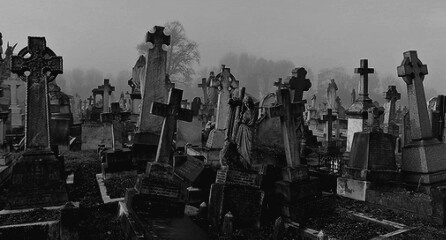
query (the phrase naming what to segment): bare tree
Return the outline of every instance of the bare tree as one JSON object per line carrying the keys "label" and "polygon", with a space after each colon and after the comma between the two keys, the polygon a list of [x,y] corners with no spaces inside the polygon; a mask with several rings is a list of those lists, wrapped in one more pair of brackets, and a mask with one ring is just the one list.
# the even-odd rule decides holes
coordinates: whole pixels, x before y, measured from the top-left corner
{"label": "bare tree", "polygon": [[[179,21],[173,21],[165,24],[165,32],[171,36],[170,46],[167,51],[167,72],[170,76],[170,79],[175,82],[188,82],[192,80],[192,75],[196,74],[193,68],[193,63],[200,63],[200,55],[198,49],[198,44],[194,41],[191,40],[186,37],[185,29]],[[146,43],[142,43],[137,46],[138,53],[143,54],[147,54],[148,50],[148,46]]]}

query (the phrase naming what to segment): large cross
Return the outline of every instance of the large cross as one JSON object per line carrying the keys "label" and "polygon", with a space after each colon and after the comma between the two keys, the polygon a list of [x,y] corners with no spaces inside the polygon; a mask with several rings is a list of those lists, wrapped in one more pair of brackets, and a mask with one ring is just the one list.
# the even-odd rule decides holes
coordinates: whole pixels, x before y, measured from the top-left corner
{"label": "large cross", "polygon": [[169,94],[168,103],[166,104],[155,102],[153,102],[149,113],[164,117],[161,133],[156,156],[156,162],[164,164],[169,164],[172,154],[172,145],[175,131],[176,127],[176,121],[179,120],[191,122],[193,118],[193,112],[187,109],[181,108],[181,103],[183,91],[179,89],[172,88]]}
{"label": "large cross", "polygon": [[337,119],[338,118],[334,115],[332,115],[332,109],[330,108],[327,109],[327,114],[323,115],[322,117],[322,121],[324,121],[326,125],[325,128],[326,134],[326,139],[328,142],[332,141],[332,137],[333,121]]}
{"label": "large cross", "polygon": [[360,62],[360,68],[356,68],[355,67],[354,72],[360,74],[359,88],[358,91],[359,97],[357,98],[363,101],[364,100],[369,100],[368,93],[368,74],[374,73],[374,69],[368,67],[368,60],[366,59],[361,59]]}
{"label": "large cross", "polygon": [[416,51],[408,51],[403,54],[404,58],[400,66],[397,67],[398,76],[403,78],[407,86],[410,119],[411,125],[411,131],[412,139],[416,140],[419,139],[424,139],[432,137],[432,132],[427,109],[426,100],[423,83],[424,76],[428,74],[427,66],[419,60]]}
{"label": "large cross", "polygon": [[311,87],[311,83],[309,79],[306,78],[307,71],[302,67],[298,68],[295,68],[292,72],[292,77],[289,82],[290,88],[290,89],[294,90],[294,96],[293,103],[299,103],[303,105],[306,101],[302,101],[304,91],[308,91]]}
{"label": "large cross", "polygon": [[202,88],[204,97],[204,103],[205,105],[209,104],[209,100],[207,90],[208,85],[207,84],[207,80],[206,78],[202,78],[202,80],[200,84],[197,85],[199,86],[197,87]]}
{"label": "large cross", "polygon": [[115,90],[115,87],[110,85],[110,80],[108,79],[104,79],[104,83],[102,87],[104,91],[103,94],[103,113],[111,112],[110,111],[109,107],[110,97],[111,93]]}
{"label": "large cross", "polygon": [[[50,150],[49,117],[49,108],[47,88],[48,81],[53,81],[58,74],[63,72],[63,66],[62,57],[56,55],[50,48],[46,47],[46,41],[44,37],[28,37],[28,46],[22,49],[17,56],[12,56],[11,63],[11,72],[15,73],[22,77],[25,77],[25,72],[29,71],[29,75],[26,78],[27,83],[26,100],[26,107],[25,144],[25,149],[30,150]],[[30,57],[25,57],[28,53]]]}
{"label": "large cross", "polygon": [[295,112],[296,108],[296,104],[291,102],[291,98],[289,89],[279,89],[276,91],[277,105],[268,109],[270,118],[280,117],[282,132],[284,146],[287,164],[288,167],[297,167],[300,163],[300,159],[298,141],[296,133]]}
{"label": "large cross", "polygon": [[223,130],[227,121],[227,115],[229,111],[229,107],[228,102],[230,98],[233,91],[239,87],[239,81],[235,79],[235,77],[231,74],[230,69],[222,65],[222,72],[217,75],[212,81],[211,86],[218,89],[219,91],[217,106],[216,123],[214,128]]}

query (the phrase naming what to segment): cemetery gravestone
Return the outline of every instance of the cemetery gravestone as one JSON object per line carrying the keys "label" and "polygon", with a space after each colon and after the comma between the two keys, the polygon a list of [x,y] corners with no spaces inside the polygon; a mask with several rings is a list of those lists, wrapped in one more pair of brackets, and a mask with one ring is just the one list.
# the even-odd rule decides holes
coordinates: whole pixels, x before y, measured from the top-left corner
{"label": "cemetery gravestone", "polygon": [[[177,147],[183,147],[187,144],[194,146],[201,147],[202,143],[202,122],[199,115],[199,110],[201,106],[201,100],[199,97],[195,97],[190,107],[193,114],[192,122],[181,121],[177,123],[178,127],[177,132],[177,139],[176,143]],[[185,108],[187,107],[182,107]]]}
{"label": "cemetery gravestone", "polygon": [[428,115],[425,95],[423,83],[424,77],[428,73],[427,68],[419,59],[416,51],[408,51],[403,54],[404,58],[401,64],[398,68],[398,76],[402,77],[407,85],[410,111],[409,109],[411,136],[411,142],[407,143],[403,149],[402,154],[402,169],[405,181],[415,183],[430,184],[446,180],[446,168],[444,164],[446,153],[445,145],[432,136],[432,130]]}
{"label": "cemetery gravestone", "polygon": [[150,114],[150,108],[153,102],[159,102],[164,103],[167,97],[166,73],[167,52],[163,49],[163,45],[170,45],[170,36],[166,36],[164,33],[164,27],[156,26],[155,25],[153,33],[149,31],[146,36],[146,42],[151,43],[152,47],[149,51],[147,57],[144,79],[141,79],[141,94],[142,100],[138,126],[138,129],[134,136],[133,153],[133,157],[139,166],[144,167],[146,162],[155,160],[153,154],[159,141],[159,138],[163,121],[162,117],[156,115]]}
{"label": "cemetery gravestone", "polygon": [[388,102],[385,105],[385,111],[383,127],[383,131],[386,133],[392,134],[393,136],[398,137],[399,133],[399,128],[395,121],[396,109],[396,101],[400,99],[401,98],[401,94],[397,92],[396,86],[389,86],[385,96],[385,98]]}
{"label": "cemetery gravestone", "polygon": [[368,95],[368,74],[373,73],[374,69],[368,67],[368,59],[360,59],[360,68],[355,68],[355,73],[360,74],[359,88],[358,93],[359,96],[355,99],[355,101],[346,112],[348,120],[347,141],[346,152],[350,152],[355,131],[356,132],[365,132],[369,131],[369,126],[367,126],[367,110],[374,106],[371,100]]}
{"label": "cemetery gravestone", "polygon": [[[12,57],[11,71],[17,74],[24,77],[25,71],[29,71],[29,76],[26,77],[27,83],[26,82],[27,91],[25,135],[25,152],[13,169],[12,182],[8,196],[8,204],[7,208],[12,209],[42,206],[50,206],[61,205],[68,201],[65,186],[63,164],[50,149],[49,119],[47,87],[48,81],[53,81],[58,74],[62,72],[62,57],[56,56],[54,52],[46,46],[46,41],[44,37],[28,37],[28,46],[21,50],[18,55]],[[25,58],[26,54],[30,54],[30,58]]]}
{"label": "cemetery gravestone", "polygon": [[223,147],[225,138],[225,129],[229,111],[229,105],[227,104],[234,90],[238,88],[239,82],[235,78],[230,72],[230,68],[226,68],[223,64],[222,67],[222,72],[218,74],[212,82],[211,87],[217,88],[219,92],[218,98],[216,118],[215,128],[211,131],[207,141],[206,146],[209,149],[220,149]]}

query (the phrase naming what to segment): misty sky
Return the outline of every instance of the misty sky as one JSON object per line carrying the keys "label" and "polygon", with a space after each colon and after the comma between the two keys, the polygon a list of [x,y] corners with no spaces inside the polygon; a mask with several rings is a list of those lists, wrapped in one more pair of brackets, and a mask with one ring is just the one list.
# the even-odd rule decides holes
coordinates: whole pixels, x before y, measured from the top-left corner
{"label": "misty sky", "polygon": [[155,25],[163,25],[166,21],[179,20],[185,28],[187,36],[198,43],[201,56],[201,66],[215,66],[226,52],[245,52],[269,59],[276,60],[285,59],[312,68],[315,73],[322,68],[342,66],[353,74],[353,68],[358,67],[360,58],[368,58],[371,66],[383,76],[389,74],[396,75],[396,67],[401,63],[403,51],[416,49],[420,58],[428,67],[429,73],[424,82],[429,87],[436,87],[438,92],[445,94],[443,78],[446,72],[444,65],[446,57],[446,1],[378,0],[340,0],[312,1],[284,0],[279,1],[255,0],[180,0],[174,1],[126,0],[14,0],[1,2],[0,10],[0,30],[3,34],[4,46],[8,40],[13,43],[18,42],[17,51],[26,46],[27,36],[45,36],[49,47],[64,58],[64,69],[83,68],[97,68],[106,75],[115,75],[122,70],[130,70],[136,62],[137,56],[136,44],[142,42],[147,31]]}

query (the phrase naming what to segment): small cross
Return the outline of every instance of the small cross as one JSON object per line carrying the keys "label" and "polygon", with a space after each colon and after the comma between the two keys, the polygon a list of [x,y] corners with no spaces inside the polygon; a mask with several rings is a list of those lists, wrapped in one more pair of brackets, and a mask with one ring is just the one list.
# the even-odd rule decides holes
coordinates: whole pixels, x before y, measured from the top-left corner
{"label": "small cross", "polygon": [[202,78],[201,84],[200,82],[198,85],[198,87],[203,89],[207,87],[207,79],[206,78]]}
{"label": "small cross", "polygon": [[176,121],[179,120],[191,122],[193,118],[193,112],[187,109],[181,108],[182,97],[183,91],[179,89],[173,88],[169,92],[168,104],[153,102],[151,108],[150,113],[156,115],[164,117],[156,158],[156,162],[159,162],[167,165],[170,161],[172,154],[171,148],[174,136],[174,132],[176,128]]}
{"label": "small cross", "polygon": [[394,85],[390,85],[389,87],[388,85],[388,91],[386,92],[385,99],[390,100],[388,101],[396,102],[396,101],[401,99],[401,93],[399,93]]}
{"label": "small cross", "polygon": [[93,104],[93,100],[94,100],[93,96],[89,96],[91,97],[87,98],[88,101],[88,105],[92,105]]}
{"label": "small cross", "polygon": [[355,67],[354,72],[360,74],[359,94],[360,98],[361,96],[363,100],[368,99],[368,74],[374,73],[374,69],[368,67],[368,60],[366,59],[361,59],[360,62],[360,68],[356,68]]}
{"label": "small cross", "polygon": [[322,120],[326,122],[327,134],[326,139],[327,141],[331,141],[332,139],[332,122],[336,120],[338,118],[334,115],[332,115],[332,109],[330,108],[327,109],[327,114],[322,116]]}
{"label": "small cross", "polygon": [[150,42],[151,43],[155,46],[156,45],[160,45],[164,44],[168,46],[169,44],[170,46],[170,36],[165,35],[164,32],[164,27],[159,26],[155,26],[154,28],[154,32],[153,33],[149,31],[146,35],[146,42]]}
{"label": "small cross", "polygon": [[308,91],[311,87],[311,82],[308,78],[307,80],[306,77],[307,71],[302,67],[298,68],[295,68],[292,72],[293,75],[289,82],[290,88],[294,90],[294,97],[293,102],[296,103],[300,103],[305,104],[303,103],[307,102],[302,100],[304,91]]}

